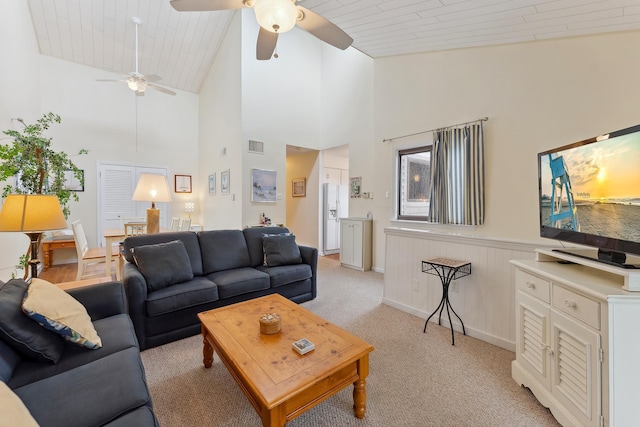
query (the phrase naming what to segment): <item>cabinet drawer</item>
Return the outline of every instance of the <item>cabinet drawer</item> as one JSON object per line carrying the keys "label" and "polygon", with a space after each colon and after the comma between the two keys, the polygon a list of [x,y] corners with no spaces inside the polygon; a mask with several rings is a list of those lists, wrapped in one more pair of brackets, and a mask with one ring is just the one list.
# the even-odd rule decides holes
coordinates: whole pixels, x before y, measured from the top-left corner
{"label": "cabinet drawer", "polygon": [[552,303],[553,307],[599,330],[600,328],[600,303],[589,298],[562,287],[554,284],[553,287],[553,299]]}
{"label": "cabinet drawer", "polygon": [[521,270],[516,270],[516,281],[518,289],[535,297],[547,303],[550,303],[550,282],[537,276],[525,272]]}

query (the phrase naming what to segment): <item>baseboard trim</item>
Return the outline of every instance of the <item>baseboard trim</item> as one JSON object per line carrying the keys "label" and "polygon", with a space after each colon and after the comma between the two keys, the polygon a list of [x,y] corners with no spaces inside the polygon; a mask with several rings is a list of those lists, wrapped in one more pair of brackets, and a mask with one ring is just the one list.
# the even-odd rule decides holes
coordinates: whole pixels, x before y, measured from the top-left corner
{"label": "baseboard trim", "polygon": [[[514,352],[516,348],[515,343],[487,333],[483,331],[465,326],[466,334],[467,335],[480,340],[507,350]],[[382,302],[385,304],[404,312],[408,313],[426,320],[426,319],[431,313],[416,309],[413,307],[383,297]],[[456,320],[452,319],[453,329],[458,332],[462,333],[462,325]],[[449,328],[448,319],[442,321],[442,326]],[[437,316],[435,316],[429,321],[437,324]]]}

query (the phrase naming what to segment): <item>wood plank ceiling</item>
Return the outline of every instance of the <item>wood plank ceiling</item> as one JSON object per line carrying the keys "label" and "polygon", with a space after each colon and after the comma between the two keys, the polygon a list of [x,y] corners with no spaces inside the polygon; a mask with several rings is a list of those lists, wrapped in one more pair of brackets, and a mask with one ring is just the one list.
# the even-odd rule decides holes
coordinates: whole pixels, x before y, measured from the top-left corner
{"label": "wood plank ceiling", "polygon": [[[353,47],[374,58],[414,53],[541,40],[619,31],[640,30],[640,0],[303,0],[299,3],[332,21],[354,38]],[[234,11],[204,12],[176,12],[166,0],[28,0],[40,53],[120,74],[127,74],[135,69],[134,52],[135,27],[129,18],[136,16],[144,20],[139,30],[140,50],[140,73],[162,75],[162,85],[195,93],[199,90],[225,34]]]}

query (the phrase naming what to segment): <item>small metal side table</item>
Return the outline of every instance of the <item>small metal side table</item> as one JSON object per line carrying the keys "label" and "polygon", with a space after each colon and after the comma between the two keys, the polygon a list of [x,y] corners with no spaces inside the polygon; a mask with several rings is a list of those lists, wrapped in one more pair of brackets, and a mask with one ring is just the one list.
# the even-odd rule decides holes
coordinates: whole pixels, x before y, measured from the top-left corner
{"label": "small metal side table", "polygon": [[434,258],[436,259],[422,260],[422,272],[439,276],[442,284],[443,290],[442,298],[438,306],[432,314],[427,319],[423,331],[425,334],[429,320],[439,311],[438,325],[441,325],[441,317],[443,309],[446,307],[450,325],[452,338],[452,345],[455,345],[454,332],[451,320],[450,309],[459,320],[462,326],[463,334],[466,335],[466,331],[462,320],[453,309],[449,300],[448,294],[450,283],[454,280],[471,274],[471,262],[461,261],[443,258]]}

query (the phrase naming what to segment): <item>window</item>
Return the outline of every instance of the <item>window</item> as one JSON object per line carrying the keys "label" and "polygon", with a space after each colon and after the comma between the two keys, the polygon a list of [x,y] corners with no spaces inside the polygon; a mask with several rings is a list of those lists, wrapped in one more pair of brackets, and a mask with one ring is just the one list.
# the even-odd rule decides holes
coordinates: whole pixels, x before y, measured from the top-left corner
{"label": "window", "polygon": [[428,212],[429,212],[431,173],[431,146],[424,146],[416,148],[403,150],[398,151],[398,186],[397,190],[398,198],[398,219],[425,221],[429,220]]}

